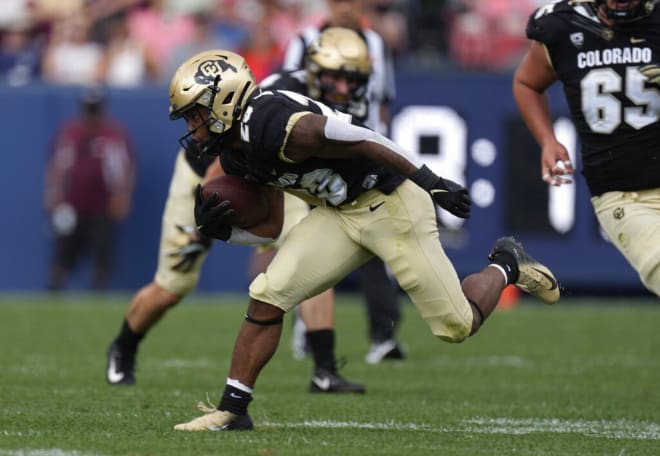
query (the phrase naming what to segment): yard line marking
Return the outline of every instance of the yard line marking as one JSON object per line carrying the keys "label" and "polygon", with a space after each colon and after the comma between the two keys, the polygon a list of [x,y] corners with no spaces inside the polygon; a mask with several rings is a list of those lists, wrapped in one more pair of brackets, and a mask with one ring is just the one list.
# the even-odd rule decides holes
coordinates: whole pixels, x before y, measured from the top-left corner
{"label": "yard line marking", "polygon": [[13,450],[0,450],[0,455],[5,456],[90,456],[94,455],[98,456],[98,453],[84,453],[74,450],[66,450],[55,448],[50,449],[35,449]]}
{"label": "yard line marking", "polygon": [[292,428],[309,428],[362,429],[416,431],[450,433],[485,434],[500,434],[519,435],[536,433],[579,434],[592,437],[616,439],[647,440],[660,440],[660,424],[652,422],[625,420],[608,421],[604,420],[566,420],[550,418],[530,418],[526,419],[510,418],[497,418],[478,417],[464,420],[453,425],[442,427],[436,427],[421,423],[404,423],[391,421],[378,423],[374,422],[341,421],[327,420],[307,420],[302,422],[284,423],[271,422],[257,423],[257,426]]}
{"label": "yard line marking", "polygon": [[487,433],[491,434],[502,433],[518,435],[539,432],[583,434],[589,436],[619,439],[652,440],[660,440],[660,424],[652,422],[646,422],[627,420],[623,419],[614,421],[602,420],[566,420],[550,418],[542,419],[487,418],[482,417],[462,421],[468,425],[478,425],[469,432],[478,433]]}
{"label": "yard line marking", "polygon": [[162,368],[174,368],[178,369],[183,368],[206,368],[210,367],[214,365],[210,359],[167,359],[156,363],[156,366]]}

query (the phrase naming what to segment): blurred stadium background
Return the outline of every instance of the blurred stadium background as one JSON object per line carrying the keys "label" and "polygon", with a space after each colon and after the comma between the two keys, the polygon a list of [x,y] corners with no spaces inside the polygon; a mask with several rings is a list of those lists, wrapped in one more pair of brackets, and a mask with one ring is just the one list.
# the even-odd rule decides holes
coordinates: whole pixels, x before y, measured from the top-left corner
{"label": "blurred stadium background", "polygon": [[[278,68],[283,48],[301,26],[318,20],[325,13],[322,1],[300,0],[4,0],[0,13],[0,113],[5,163],[2,170],[4,218],[0,231],[4,253],[0,273],[0,291],[36,291],[45,289],[51,244],[48,219],[42,204],[45,163],[57,125],[77,112],[80,91],[90,85],[101,85],[106,89],[109,112],[125,124],[134,141],[138,159],[138,178],[133,212],[121,228],[112,290],[131,291],[151,280],[156,264],[160,219],[183,123],[171,123],[167,116],[167,83],[174,67],[199,48],[224,47],[245,54],[258,79]],[[530,0],[364,0],[365,19],[382,34],[394,53],[397,97],[392,106],[391,138],[413,151],[442,174],[468,185],[477,209],[467,223],[443,214],[443,243],[461,275],[482,267],[494,238],[513,233],[555,271],[567,295],[648,295],[627,263],[599,232],[582,178],[568,188],[549,190],[539,179],[539,148],[528,134],[517,113],[511,93],[511,73],[526,45],[524,29],[529,13],[542,2]],[[204,269],[199,291],[240,292],[247,286],[246,274],[250,248],[217,243]],[[550,95],[557,128],[567,147],[578,156],[575,134],[557,86]],[[90,283],[84,266],[69,287],[82,290]],[[343,286],[353,287],[350,276]]]}

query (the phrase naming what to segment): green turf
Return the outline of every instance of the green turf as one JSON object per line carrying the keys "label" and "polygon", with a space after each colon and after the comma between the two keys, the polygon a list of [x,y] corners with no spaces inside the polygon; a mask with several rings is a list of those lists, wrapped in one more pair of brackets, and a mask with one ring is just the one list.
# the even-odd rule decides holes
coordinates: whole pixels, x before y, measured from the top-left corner
{"label": "green turf", "polygon": [[129,297],[99,298],[84,296],[59,298],[8,296],[0,298],[0,456],[133,455],[293,455],[425,455],[660,455],[660,308],[655,300],[566,300],[551,308],[525,300],[517,309],[496,312],[478,335],[458,346],[435,340],[408,302],[399,338],[408,346],[409,356],[405,362],[368,366],[362,361],[366,348],[364,309],[353,296],[340,296],[338,307],[338,354],[349,360],[342,372],[351,379],[367,383],[366,396],[313,395],[306,392],[311,373],[311,361],[293,361],[289,347],[291,321],[287,319],[280,349],[261,375],[250,410],[256,426],[255,432],[184,433],[172,431],[172,425],[196,417],[195,403],[208,395],[215,404],[223,387],[233,341],[244,310],[244,299],[233,297],[201,297],[190,299],[169,314],[144,342],[139,356],[138,385],[134,387],[109,387],[104,381],[105,349],[120,325]]}

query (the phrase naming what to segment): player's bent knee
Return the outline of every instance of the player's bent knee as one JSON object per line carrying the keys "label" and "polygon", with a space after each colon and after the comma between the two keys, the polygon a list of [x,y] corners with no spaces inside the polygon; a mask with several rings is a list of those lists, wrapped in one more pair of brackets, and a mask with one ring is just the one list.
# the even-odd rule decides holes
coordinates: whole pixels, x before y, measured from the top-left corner
{"label": "player's bent knee", "polygon": [[458,318],[452,316],[444,315],[439,317],[425,318],[433,334],[433,335],[446,342],[459,343],[465,340],[471,334],[471,327],[470,323]]}
{"label": "player's bent knee", "polygon": [[260,326],[269,326],[281,324],[283,320],[284,311],[274,305],[251,299],[247,312],[245,316],[245,320],[253,324]]}

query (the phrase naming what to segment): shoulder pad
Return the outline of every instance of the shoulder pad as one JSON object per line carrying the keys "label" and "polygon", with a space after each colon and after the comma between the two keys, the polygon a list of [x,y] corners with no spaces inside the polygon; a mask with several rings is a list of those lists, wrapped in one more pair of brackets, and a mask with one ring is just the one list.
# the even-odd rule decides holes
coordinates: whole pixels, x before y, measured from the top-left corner
{"label": "shoulder pad", "polygon": [[595,25],[599,23],[594,11],[592,2],[583,2],[564,0],[556,0],[541,7],[532,13],[529,19],[526,31],[527,37],[545,44],[550,44],[560,37],[572,32],[576,27],[574,19],[578,15],[582,21],[594,21]]}

